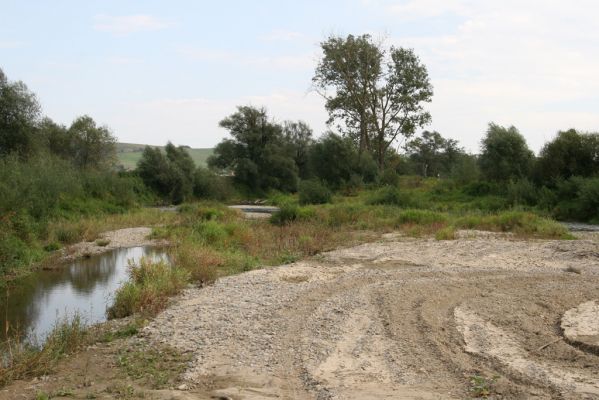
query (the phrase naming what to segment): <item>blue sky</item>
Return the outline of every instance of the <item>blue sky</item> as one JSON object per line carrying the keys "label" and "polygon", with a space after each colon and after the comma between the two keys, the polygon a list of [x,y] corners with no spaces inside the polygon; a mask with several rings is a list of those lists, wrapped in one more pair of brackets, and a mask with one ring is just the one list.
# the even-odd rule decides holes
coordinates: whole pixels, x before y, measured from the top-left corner
{"label": "blue sky", "polygon": [[386,39],[387,45],[413,47],[427,66],[436,93],[429,107],[434,120],[429,127],[458,140],[469,150],[476,151],[489,121],[518,127],[535,151],[559,129],[599,130],[599,51],[599,26],[595,20],[599,13],[599,4],[592,0],[560,1],[416,0],[282,1],[12,1],[0,0],[0,66],[12,80],[22,80],[38,95],[46,115],[66,125],[78,115],[89,114],[100,123],[108,125],[120,141],[163,145],[167,140],[196,147],[212,147],[227,134],[216,124],[241,104],[265,105],[275,120],[300,119],[307,121],[319,136],[327,127],[323,100],[310,89],[310,80],[320,53],[318,43],[330,34],[369,34]]}

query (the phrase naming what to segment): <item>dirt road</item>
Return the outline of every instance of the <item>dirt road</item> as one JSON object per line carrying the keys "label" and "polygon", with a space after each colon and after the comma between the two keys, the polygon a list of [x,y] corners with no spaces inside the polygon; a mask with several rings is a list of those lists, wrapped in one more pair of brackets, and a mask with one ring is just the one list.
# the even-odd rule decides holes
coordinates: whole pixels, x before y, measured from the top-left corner
{"label": "dirt road", "polygon": [[266,399],[461,399],[488,392],[494,398],[582,399],[599,397],[599,358],[591,349],[573,346],[562,340],[560,325],[561,315],[578,304],[599,298],[599,241],[596,236],[574,241],[551,241],[517,240],[483,233],[451,241],[412,239],[389,235],[379,242],[334,251],[303,262],[228,277],[205,289],[191,289],[144,330],[145,341],[165,343],[192,354],[193,360],[184,377],[190,390],[180,391],[175,398]]}

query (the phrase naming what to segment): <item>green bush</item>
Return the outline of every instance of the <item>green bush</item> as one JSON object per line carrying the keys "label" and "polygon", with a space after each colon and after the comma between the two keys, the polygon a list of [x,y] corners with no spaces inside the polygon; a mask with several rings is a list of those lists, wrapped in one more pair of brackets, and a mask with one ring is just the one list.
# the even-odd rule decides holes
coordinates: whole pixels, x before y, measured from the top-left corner
{"label": "green bush", "polygon": [[234,196],[234,189],[230,180],[228,177],[222,177],[217,175],[213,172],[205,168],[198,167],[194,173],[193,178],[193,193],[196,198],[201,199],[208,199],[212,200],[225,201]]}
{"label": "green bush", "polygon": [[368,204],[375,205],[391,205],[403,207],[410,207],[415,206],[413,196],[409,192],[400,190],[399,188],[393,187],[384,187],[374,192],[367,201]]}
{"label": "green bush", "polygon": [[299,203],[303,205],[308,204],[322,204],[331,202],[332,194],[330,190],[321,183],[317,181],[313,180],[307,181],[302,181],[299,186]]}
{"label": "green bush", "polygon": [[384,186],[398,186],[400,181],[399,175],[397,173],[394,169],[388,169],[385,169],[381,175],[380,180],[380,184]]}
{"label": "green bush", "polygon": [[275,225],[281,226],[286,225],[291,223],[297,219],[299,215],[299,207],[293,204],[285,204],[280,207],[279,211],[275,212],[270,218],[270,222]]}
{"label": "green bush", "polygon": [[442,213],[425,210],[406,210],[400,212],[396,219],[397,225],[406,224],[429,225],[446,223],[448,220],[448,216]]}
{"label": "green bush", "polygon": [[216,244],[222,242],[229,236],[226,229],[224,225],[216,221],[212,220],[202,221],[194,225],[193,230],[194,234],[198,235],[201,241],[208,244]]}
{"label": "green bush", "polygon": [[129,280],[116,291],[113,305],[108,308],[107,313],[109,318],[122,318],[139,312],[149,315],[155,314],[165,308],[169,297],[178,293],[189,283],[189,274],[186,270],[170,265],[163,261],[155,262],[147,258],[142,258],[138,265],[130,264],[129,269]]}
{"label": "green bush", "polygon": [[573,177],[567,180],[558,181],[556,187],[558,201],[554,209],[554,213],[557,218],[570,220],[599,222],[599,178],[591,178]]}
{"label": "green bush", "polygon": [[534,184],[530,181],[525,178],[518,180],[511,180],[508,184],[506,189],[506,193],[507,199],[512,205],[525,205],[532,206],[537,204],[539,196],[538,191]]}

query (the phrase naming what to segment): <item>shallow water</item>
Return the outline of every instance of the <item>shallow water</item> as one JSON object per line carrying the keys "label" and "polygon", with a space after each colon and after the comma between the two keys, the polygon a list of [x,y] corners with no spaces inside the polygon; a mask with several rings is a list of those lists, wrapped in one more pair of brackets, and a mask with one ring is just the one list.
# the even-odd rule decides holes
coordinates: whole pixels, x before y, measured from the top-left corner
{"label": "shallow water", "polygon": [[564,222],[563,225],[565,225],[570,231],[577,232],[599,232],[599,225],[594,224],[590,224],[571,222]]}
{"label": "shallow water", "polygon": [[106,320],[106,308],[112,303],[115,290],[128,279],[127,268],[129,260],[136,262],[143,256],[166,260],[166,252],[150,247],[134,247],[132,248],[117,249],[86,259],[78,260],[57,269],[37,272],[17,281],[3,293],[0,302],[0,323],[2,339],[17,334],[30,339],[43,340],[57,321],[78,313],[86,323],[98,323]]}

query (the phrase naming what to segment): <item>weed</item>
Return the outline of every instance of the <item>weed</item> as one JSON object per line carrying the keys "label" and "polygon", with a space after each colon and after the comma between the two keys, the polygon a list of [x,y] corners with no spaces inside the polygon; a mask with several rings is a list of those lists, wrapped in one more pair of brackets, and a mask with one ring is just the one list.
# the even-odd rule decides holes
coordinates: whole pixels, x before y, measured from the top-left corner
{"label": "weed", "polygon": [[186,369],[186,363],[192,358],[188,355],[184,355],[169,347],[151,348],[143,347],[132,351],[124,351],[119,354],[117,364],[131,379],[138,381],[150,386],[154,389],[159,389],[171,386],[175,383],[179,376]]}
{"label": "weed", "polygon": [[455,228],[454,228],[450,226],[438,230],[435,234],[435,239],[438,240],[452,240],[456,239],[456,233]]}
{"label": "weed", "polygon": [[172,253],[173,260],[173,264],[187,271],[190,275],[191,281],[203,284],[207,284],[213,282],[218,276],[218,268],[223,266],[227,260],[216,250],[209,247],[203,246],[187,241],[178,246]]}
{"label": "weed", "polygon": [[299,211],[299,207],[293,204],[288,203],[281,205],[280,210],[274,213],[270,218],[270,222],[275,225],[281,226],[289,224],[296,220],[298,217]]}
{"label": "weed", "polygon": [[42,391],[38,391],[36,394],[35,400],[49,400],[50,398],[50,396],[46,393]]}
{"label": "weed", "polygon": [[494,385],[499,377],[494,375],[491,379],[480,375],[474,375],[470,377],[470,386],[469,391],[474,397],[479,398],[486,398],[494,392]]}
{"label": "weed", "polygon": [[103,333],[99,339],[100,342],[106,343],[118,339],[129,337],[136,335],[139,331],[139,323],[135,322],[126,325],[120,328],[115,331],[108,331]]}
{"label": "weed", "polygon": [[110,240],[108,239],[103,238],[101,239],[97,239],[95,242],[96,245],[102,247],[103,247],[107,246],[110,242]]}

